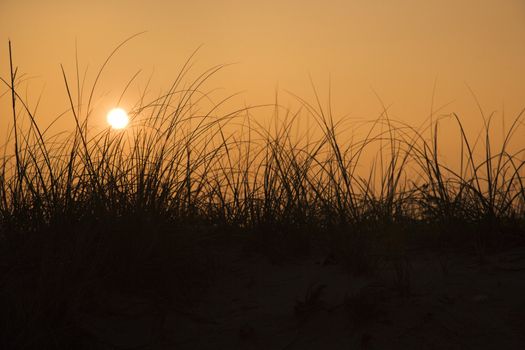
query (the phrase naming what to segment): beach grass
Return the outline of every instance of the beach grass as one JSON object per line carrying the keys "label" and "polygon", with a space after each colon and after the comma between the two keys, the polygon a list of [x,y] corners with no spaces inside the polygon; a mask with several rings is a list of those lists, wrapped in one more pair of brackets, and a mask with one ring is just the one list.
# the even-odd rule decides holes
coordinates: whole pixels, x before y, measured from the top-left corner
{"label": "beach grass", "polygon": [[[491,138],[492,118],[480,112],[485,127],[475,139],[470,139],[458,114],[447,116],[456,123],[459,165],[454,167],[442,161],[441,146],[443,139],[438,118],[431,118],[423,129],[390,118],[386,109],[376,120],[354,126],[366,130],[360,137],[344,138],[343,123],[316,97],[312,103],[297,97],[302,107],[295,113],[278,105],[246,107],[220,114],[218,107],[228,99],[202,110],[197,107],[208,98],[204,86],[223,65],[212,67],[190,81],[186,81],[194,56],[190,57],[166,93],[150,100],[144,95],[129,112],[132,124],[124,131],[90,129],[94,95],[100,77],[116,51],[109,56],[89,89],[82,88],[62,70],[66,96],[70,102],[66,115],[75,125],[71,132],[49,135],[17,87],[18,72],[11,60],[10,76],[1,80],[12,107],[10,136],[0,152],[0,302],[3,310],[0,322],[0,348],[38,348],[44,344],[52,348],[77,346],[76,314],[104,307],[103,299],[112,294],[141,295],[155,300],[160,309],[184,312],[204,293],[230,244],[243,244],[276,260],[309,254],[314,249],[327,249],[353,275],[371,274],[381,261],[391,261],[396,268],[399,294],[410,294],[410,277],[406,268],[406,251],[415,246],[442,252],[459,250],[476,254],[481,261],[488,251],[502,249],[523,240],[525,231],[525,150],[519,138],[525,113],[517,114],[498,146]],[[314,121],[315,136],[301,137],[292,132],[305,117]],[[269,110],[274,127],[266,127],[251,114],[256,110]]]}

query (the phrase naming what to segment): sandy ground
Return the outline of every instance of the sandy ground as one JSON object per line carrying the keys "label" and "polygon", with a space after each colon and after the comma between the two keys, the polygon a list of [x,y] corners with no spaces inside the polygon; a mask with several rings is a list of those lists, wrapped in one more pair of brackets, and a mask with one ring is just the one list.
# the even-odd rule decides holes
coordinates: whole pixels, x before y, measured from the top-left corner
{"label": "sandy ground", "polygon": [[326,256],[272,264],[266,257],[239,251],[224,257],[220,271],[203,301],[190,311],[159,310],[146,300],[119,297],[113,302],[114,314],[100,317],[86,315],[79,320],[81,327],[108,348],[127,349],[425,349],[525,349],[525,249],[517,249],[489,257],[482,265],[475,257],[461,256],[439,258],[434,254],[414,253],[396,265],[390,261],[385,261],[373,276],[353,277],[336,261]]}

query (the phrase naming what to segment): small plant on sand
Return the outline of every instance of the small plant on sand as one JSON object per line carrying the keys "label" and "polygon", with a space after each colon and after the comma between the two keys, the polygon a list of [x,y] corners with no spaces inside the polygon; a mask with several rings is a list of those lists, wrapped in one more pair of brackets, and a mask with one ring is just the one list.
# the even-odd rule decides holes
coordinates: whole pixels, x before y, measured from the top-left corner
{"label": "small plant on sand", "polygon": [[394,274],[393,279],[393,289],[397,292],[399,296],[403,297],[407,297],[411,296],[412,292],[411,283],[411,265],[408,258],[405,254],[404,256],[396,257],[392,259],[393,270]]}

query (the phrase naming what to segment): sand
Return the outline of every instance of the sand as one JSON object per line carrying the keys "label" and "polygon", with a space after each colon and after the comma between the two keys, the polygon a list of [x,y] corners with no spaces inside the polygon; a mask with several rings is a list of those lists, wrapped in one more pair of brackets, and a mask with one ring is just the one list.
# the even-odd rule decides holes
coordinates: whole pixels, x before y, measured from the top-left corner
{"label": "sand", "polygon": [[517,248],[503,253],[488,255],[481,263],[476,256],[462,255],[438,256],[434,253],[412,252],[399,259],[383,259],[376,272],[363,276],[353,276],[334,257],[318,254],[314,257],[273,261],[265,256],[240,249],[225,253],[209,288],[199,304],[186,308],[161,306],[145,298],[117,296],[110,303],[113,313],[85,315],[79,317],[78,324],[100,347],[125,349],[525,349],[525,249]]}

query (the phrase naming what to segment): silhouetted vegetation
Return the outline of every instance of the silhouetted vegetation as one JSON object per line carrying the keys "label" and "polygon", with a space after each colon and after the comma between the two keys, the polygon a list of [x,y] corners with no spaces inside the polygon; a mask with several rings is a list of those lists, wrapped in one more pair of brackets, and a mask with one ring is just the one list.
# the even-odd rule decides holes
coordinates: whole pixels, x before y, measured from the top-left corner
{"label": "silhouetted vegetation", "polygon": [[[444,253],[455,249],[479,255],[523,241],[525,225],[524,149],[511,144],[523,126],[523,112],[514,119],[498,148],[490,138],[492,116],[483,116],[486,128],[476,140],[469,139],[459,116],[453,114],[459,137],[458,168],[447,166],[440,156],[441,136],[437,117],[422,130],[389,118],[386,107],[379,119],[359,126],[368,128],[363,137],[343,138],[339,120],[317,98],[313,104],[301,99],[302,109],[294,114],[276,104],[273,109],[276,128],[263,127],[251,114],[255,107],[240,109],[224,115],[217,115],[215,106],[203,111],[196,107],[209,96],[201,91],[204,83],[223,66],[212,67],[190,82],[186,81],[193,56],[184,65],[168,91],[148,102],[143,96],[130,112],[131,126],[123,131],[90,129],[94,91],[112,53],[102,67],[91,89],[77,89],[63,68],[65,88],[70,103],[68,115],[76,125],[70,134],[48,135],[17,88],[18,71],[11,62],[11,76],[1,80],[9,92],[12,104],[12,130],[0,156],[0,348],[81,348],[90,335],[82,333],[76,317],[80,312],[103,310],[107,299],[116,294],[146,296],[159,312],[159,321],[168,312],[187,312],[209,286],[229,245],[239,244],[277,260],[308,254],[314,249],[324,249],[353,275],[371,274],[385,262],[394,266],[396,287],[401,297],[411,294],[408,249],[414,245]],[[367,295],[349,296],[345,306],[354,324],[370,316],[369,309],[380,309]],[[321,288],[312,290],[295,310],[303,318],[317,305]],[[316,136],[295,137],[292,132],[303,116],[315,121]]]}

